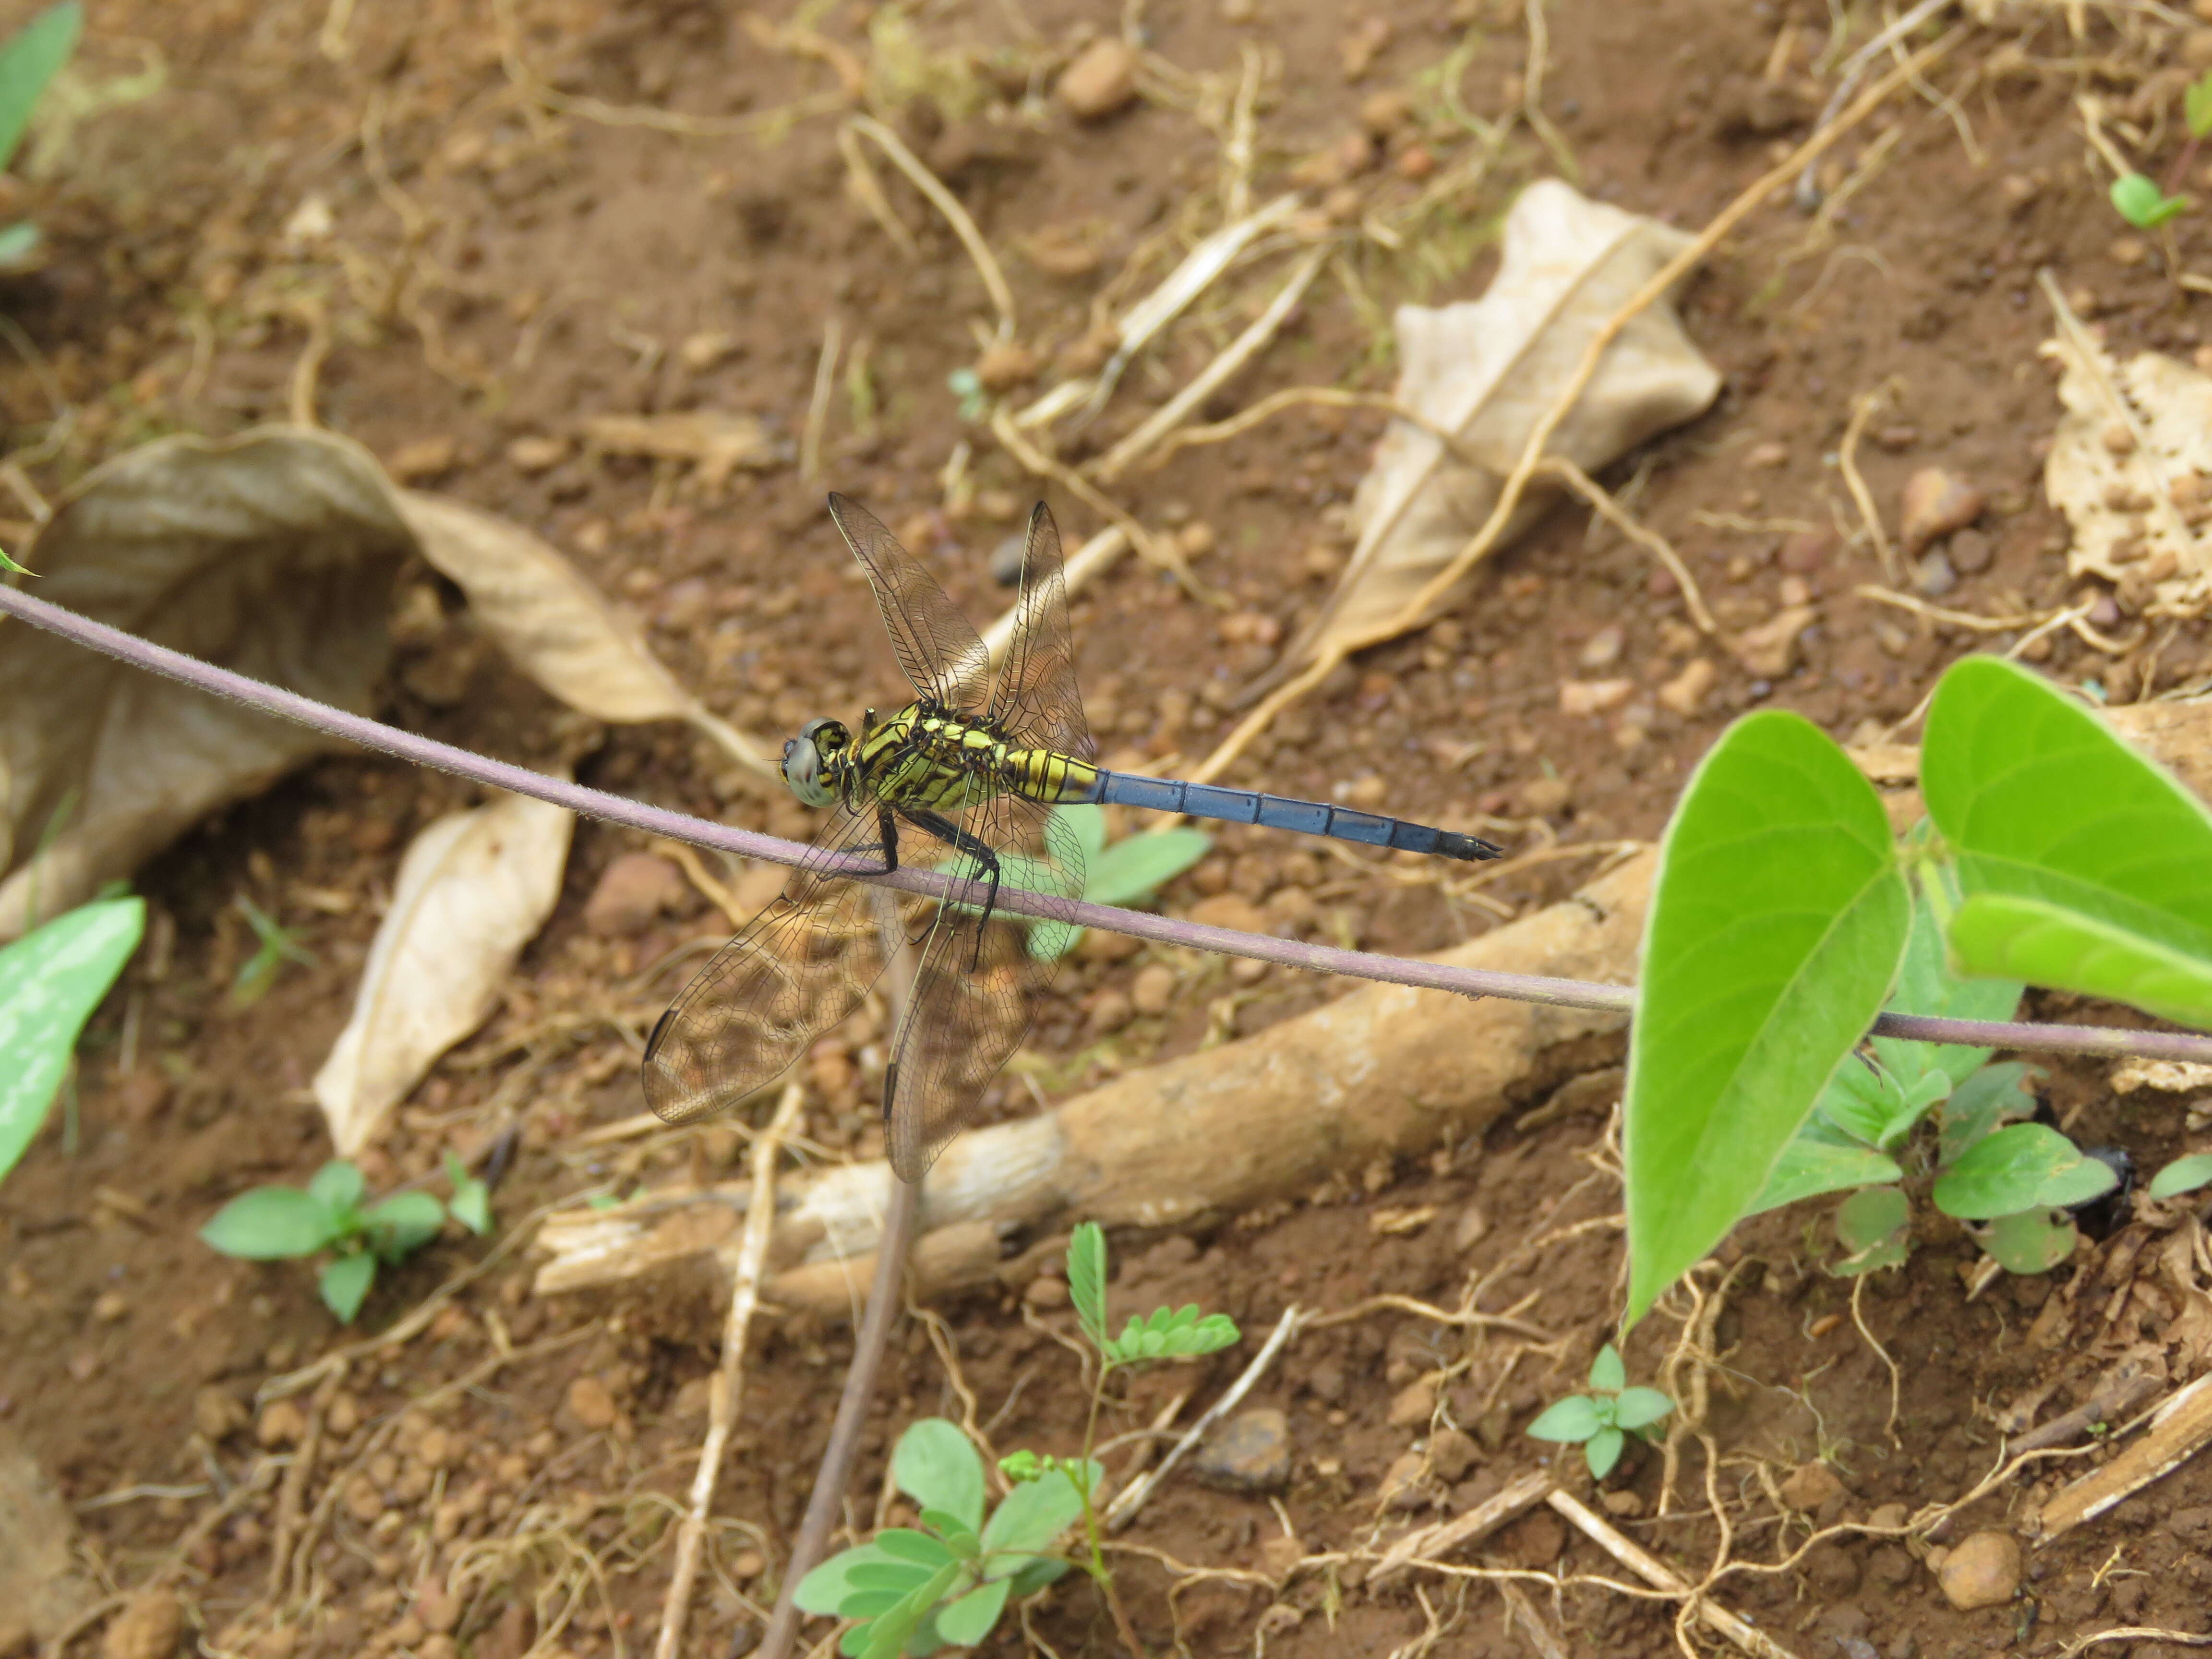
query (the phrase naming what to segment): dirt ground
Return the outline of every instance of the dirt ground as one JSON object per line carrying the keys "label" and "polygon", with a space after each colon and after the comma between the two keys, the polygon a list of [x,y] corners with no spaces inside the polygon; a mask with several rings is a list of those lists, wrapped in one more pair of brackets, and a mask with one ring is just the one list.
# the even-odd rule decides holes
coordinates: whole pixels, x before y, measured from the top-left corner
{"label": "dirt ground", "polygon": [[[1255,202],[1284,188],[1342,225],[1403,204],[1478,138],[1439,89],[1486,122],[1522,112],[1487,171],[1397,245],[1354,233],[1257,362],[1204,411],[1218,420],[1285,386],[1389,390],[1391,307],[1477,296],[1490,279],[1500,214],[1521,185],[1561,173],[1592,197],[1696,231],[1812,130],[1843,54],[1826,49],[1846,18],[1855,46],[1881,25],[1871,8],[1729,0],[811,3],[793,21],[684,0],[92,0],[82,64],[96,82],[161,67],[159,88],[87,115],[63,166],[10,189],[54,244],[40,273],[0,285],[16,546],[36,505],[107,457],[170,430],[226,434],[284,417],[315,341],[314,414],[398,475],[510,516],[633,609],[677,677],[740,728],[781,738],[807,717],[899,702],[895,667],[821,502],[835,487],[869,505],[975,616],[1003,608],[987,568],[1041,493],[1074,544],[1106,521],[975,425],[947,377],[973,365],[993,307],[945,219],[877,163],[903,249],[850,186],[842,117],[864,105],[901,133],[973,216],[1011,283],[1030,370],[1096,359],[1096,329],[1220,222],[1224,112],[1248,61],[1260,67]],[[0,1421],[76,1510],[77,1570],[99,1596],[159,1583],[203,1653],[592,1657],[648,1649],[721,1333],[716,1295],[686,1274],[562,1298],[535,1297],[514,1228],[542,1205],[735,1157],[714,1130],[649,1142],[580,1142],[641,1109],[636,1009],[674,994],[682,969],[633,978],[717,924],[703,911],[595,933],[584,912],[634,837],[580,826],[553,920],[480,1036],[443,1061],[362,1162],[374,1188],[434,1169],[520,1108],[491,1242],[447,1238],[380,1282],[352,1331],[325,1314],[311,1273],[217,1257],[194,1231],[228,1196],[330,1154],[306,1090],[343,1018],[401,848],[422,823],[470,800],[453,781],[372,757],[325,759],[208,823],[143,870],[161,951],[143,953],[88,1034],[68,1123],[58,1121],[0,1191]],[[1361,656],[1279,720],[1225,780],[1480,825],[1510,848],[1588,845],[1452,905],[1287,839],[1227,831],[1162,897],[1176,911],[1231,892],[1314,936],[1401,954],[1438,949],[1574,891],[1618,842],[1650,839],[1705,745],[1759,705],[1800,710],[1841,739],[1887,732],[1950,660],[2017,634],[1978,630],[1862,596],[1888,581],[1838,465],[1854,398],[1885,389],[1857,468],[1892,529],[1905,481],[1933,465],[1986,495],[1980,518],[1898,584],[1954,613],[2049,614],[2078,588],[2040,475],[2056,407],[2045,268],[2113,346],[2191,356],[2207,327],[2203,294],[2173,278],[2212,265],[2204,214],[2130,233],[2106,203],[2081,100],[2163,169],[2179,152],[2181,87],[2212,55],[2212,26],[2155,5],[2005,4],[1821,163],[1817,222],[1785,197],[1728,235],[1686,289],[1695,343],[1725,376],[1716,405],[1601,481],[1683,554],[1723,627],[1811,607],[1785,672],[1763,675],[1688,629],[1678,585],[1580,506],[1488,561],[1451,612]],[[1555,1450],[1521,1431],[1575,1387],[1618,1310],[1620,1042],[1477,1142],[1201,1228],[1116,1237],[1116,1307],[1194,1300],[1234,1315],[1247,1340],[1206,1364],[1139,1379],[1111,1413],[1114,1433],[1187,1391],[1194,1415],[1291,1300],[1324,1311],[1398,1301],[1301,1336],[1257,1385],[1288,1416],[1292,1473],[1273,1497],[1170,1481],[1117,1558],[1140,1635],[1153,1651],[1460,1656],[1716,1650],[1705,1629],[1540,1510],[1453,1559],[1375,1585],[1371,1551],[1415,1523],[1462,1514]],[[2126,1348],[2203,1359],[2148,1263],[2149,1224],[2115,1226],[2074,1263],[1970,1294],[1968,1239],[1929,1230],[1902,1270],[1840,1280],[1816,1204],[1747,1227],[1626,1346],[1644,1380],[1686,1340],[1705,1363],[1703,1440],[1632,1450],[1601,1507],[1789,1653],[2178,1655],[2212,1636],[2212,1470],[2191,1466],[2045,1548],[2015,1595],[1961,1612],[1932,1569],[1961,1538],[2007,1527],[2080,1466],[2079,1455],[1999,1484],[1929,1536],[1895,1529],[1923,1504],[1950,1503],[1997,1467],[2011,1407],[2068,1406]],[[1143,765],[1188,767],[1238,717],[1237,699],[1317,608],[1350,544],[1344,509],[1383,427],[1373,409],[1297,409],[1114,486],[1139,521],[1176,535],[1206,598],[1134,557],[1073,606],[1079,668],[1101,748]],[[685,1652],[746,1651],[774,1591],[835,1407],[850,1337],[805,1319],[758,1335]],[[957,1406],[957,1382],[1000,1449],[1073,1451],[1082,1386],[1050,1289],[963,1297],[895,1336],[849,1513],[863,1528],[904,1424]],[[556,721],[420,566],[395,596],[398,645],[382,718],[508,758],[540,761]],[[1173,1055],[1316,1006],[1328,988],[1272,969],[1223,1012],[1194,1000],[1131,1024],[1144,955],[1072,960],[1030,1041],[1058,1061],[1121,1030],[1126,1054]],[[822,424],[820,472],[737,471],[718,491],[677,465],[580,447],[583,422],[696,407],[758,416],[796,453],[833,322],[846,365]],[[726,761],[677,726],[607,726],[578,766],[584,781],[787,836],[795,805],[729,785]],[[2187,689],[2212,674],[2212,637],[2196,622],[2160,634],[2110,594],[2086,631],[2058,629],[2027,654],[2113,702]],[[1279,278],[1240,271],[1131,368],[1133,393],[1063,453],[1110,445],[1226,343]],[[2123,1146],[2147,1168],[2186,1149],[2184,1102],[2111,1091],[2101,1066],[2054,1066],[2051,1103],[2083,1143]],[[1142,33],[1137,96],[1079,120],[1052,90],[1085,40]],[[258,1391],[344,1344],[374,1335],[489,1254],[428,1328],[354,1359],[343,1385],[258,1406]],[[879,1150],[851,1052],[817,1053],[816,1157]],[[225,1004],[252,939],[231,904],[250,894],[312,953],[244,1010]],[[1031,1609],[1036,1650],[1119,1650],[1098,1597],[1076,1577]],[[1466,1291],[1549,1340],[1509,1341],[1419,1316]],[[82,1625],[73,1651],[165,1653],[172,1631]],[[1563,682],[1632,683],[1625,703],[1562,710]],[[1694,657],[1714,674],[1703,696],[1658,700]],[[1425,1477],[1393,1498],[1383,1480],[1410,1450]]]}

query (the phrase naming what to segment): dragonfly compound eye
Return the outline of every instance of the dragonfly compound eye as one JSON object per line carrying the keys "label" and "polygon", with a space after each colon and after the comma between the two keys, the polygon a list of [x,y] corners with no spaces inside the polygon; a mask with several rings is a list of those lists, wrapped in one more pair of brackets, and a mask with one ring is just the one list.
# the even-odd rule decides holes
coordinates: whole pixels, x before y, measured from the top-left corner
{"label": "dragonfly compound eye", "polygon": [[830,769],[824,763],[844,745],[845,729],[835,720],[819,720],[810,721],[797,737],[787,742],[780,769],[787,785],[804,805],[823,808],[833,804],[837,793],[825,774]]}

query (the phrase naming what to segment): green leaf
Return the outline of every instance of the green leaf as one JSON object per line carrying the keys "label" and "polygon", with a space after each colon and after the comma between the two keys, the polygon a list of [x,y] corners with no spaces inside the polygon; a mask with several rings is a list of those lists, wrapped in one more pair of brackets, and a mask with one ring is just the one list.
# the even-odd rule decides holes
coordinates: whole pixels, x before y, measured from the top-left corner
{"label": "green leaf", "polygon": [[1010,1585],[1006,1579],[988,1582],[943,1607],[936,1615],[937,1632],[948,1644],[958,1646],[972,1646],[981,1642],[996,1623],[1007,1601]]}
{"label": "green leaf", "polygon": [[[854,1590],[851,1575],[860,1565],[885,1560],[891,1553],[881,1547],[889,1534],[880,1534],[870,1543],[840,1552],[820,1563],[803,1577],[793,1592],[793,1602],[806,1613],[820,1615],[839,1614],[848,1595]],[[938,1546],[942,1562],[950,1560]],[[908,1532],[907,1536],[919,1538],[926,1535]]]}
{"label": "green leaf", "polygon": [[1904,1172],[1894,1160],[1843,1133],[1817,1114],[1799,1128],[1747,1214],[1763,1212],[1811,1196],[1900,1180]]}
{"label": "green leaf", "polygon": [[365,1179],[359,1169],[349,1161],[337,1158],[324,1164],[309,1181],[307,1192],[325,1206],[334,1221],[348,1216],[357,1207],[365,1190]]}
{"label": "green leaf", "polygon": [[76,0],[65,0],[38,15],[0,48],[0,168],[10,163],[41,93],[72,53],[82,29],[82,10]]}
{"label": "green leaf", "polygon": [[482,1180],[466,1178],[455,1184],[453,1195],[447,1204],[448,1211],[454,1219],[472,1233],[481,1237],[491,1231],[492,1224],[488,1188]]}
{"label": "green leaf", "polygon": [[958,1425],[940,1418],[919,1419],[902,1436],[894,1452],[892,1472],[896,1485],[925,1508],[945,1511],[971,1533],[982,1523],[985,1492],[985,1473],[979,1455]]}
{"label": "green leaf", "polygon": [[1608,1394],[1619,1392],[1626,1384],[1625,1364],[1613,1344],[1608,1343],[1602,1346],[1594,1358],[1588,1375],[1588,1382],[1595,1389]]}
{"label": "green leaf", "polygon": [[1954,921],[1951,939],[1962,960],[1984,967],[2014,970],[2039,983],[2120,1000],[2186,1024],[2212,1026],[2212,961],[2149,938],[2126,925],[2084,915],[2060,902],[2014,896],[1982,894],[1966,900]]}
{"label": "green leaf", "polygon": [[1923,793],[1930,816],[1955,854],[1963,902],[1949,928],[1950,945],[1966,969],[2124,1001],[2184,1022],[2212,1025],[2212,813],[2166,771],[2130,749],[2093,713],[2023,668],[1990,657],[1959,661],[1942,680],[1930,706],[1923,753]]}
{"label": "green leaf", "polygon": [[324,1206],[306,1191],[271,1184],[253,1188],[231,1200],[198,1232],[203,1241],[222,1254],[241,1260],[271,1260],[297,1258],[313,1255],[331,1242],[331,1218]]}
{"label": "green leaf", "polygon": [[2077,1235],[2071,1219],[2061,1211],[2040,1206],[1993,1219],[1979,1238],[1984,1251],[2008,1273],[2028,1275],[2046,1272],[2063,1262],[2075,1248]]}
{"label": "green leaf", "polygon": [[1556,1442],[1584,1442],[1601,1431],[1603,1425],[1596,1401],[1588,1396],[1573,1395],[1554,1403],[1529,1425],[1526,1431],[1531,1437]]}
{"label": "green leaf", "polygon": [[901,1598],[932,1576],[938,1568],[898,1559],[876,1559],[856,1564],[848,1577],[853,1589],[866,1591],[891,1590]]}
{"label": "green leaf", "polygon": [[2117,1185],[2117,1174],[2100,1160],[2085,1158],[2066,1136],[2043,1124],[2022,1123],[1999,1129],[1967,1149],[1936,1182],[1931,1196],[1940,1210],[1962,1220],[1991,1219],[2039,1206],[2058,1207],[2087,1201]]}
{"label": "green leaf", "polygon": [[2197,1190],[2212,1182],[2212,1153],[2200,1153],[2183,1157],[2163,1167],[2148,1184],[2148,1195],[2154,1199],[2164,1199]]}
{"label": "green leaf", "polygon": [[1664,1419],[1674,1408],[1674,1402],[1668,1395],[1657,1389],[1642,1387],[1623,1389],[1615,1403],[1614,1425],[1622,1430],[1635,1430],[1646,1427]]}
{"label": "green leaf", "polygon": [[378,1266],[375,1255],[364,1251],[340,1255],[324,1267],[318,1279],[321,1299],[343,1324],[352,1322],[374,1279]]}
{"label": "green leaf", "polygon": [[1094,1346],[1103,1350],[1107,1343],[1105,1286],[1107,1266],[1106,1247],[1103,1231],[1096,1223],[1087,1222],[1077,1225],[1071,1237],[1066,1261],[1067,1279],[1072,1302],[1082,1328]]}
{"label": "green leaf", "polygon": [[[981,1533],[981,1544],[988,1556],[1000,1553],[1037,1553],[1048,1549],[1081,1516],[1081,1499],[1072,1480],[1059,1479],[1018,1485],[995,1509]],[[1103,1476],[1103,1466],[1094,1462],[1089,1465],[1093,1492]]]}
{"label": "green leaf", "polygon": [[1909,1206],[1905,1193],[1895,1186],[1862,1188],[1838,1206],[1834,1222],[1837,1236],[1848,1255],[1830,1269],[1836,1276],[1851,1276],[1903,1263],[1908,1249]]}
{"label": "green leaf", "polygon": [[2116,210],[2131,225],[2141,229],[2151,229],[2165,224],[2187,209],[2191,200],[2185,196],[2166,197],[2154,181],[2140,173],[2130,173],[2118,177],[2110,187],[2109,197]]}
{"label": "green leaf", "polygon": [[2212,135],[2212,71],[2209,71],[2186,88],[2185,94],[2185,120],[2191,137],[2201,138]]}
{"label": "green leaf", "polygon": [[919,1516],[922,1524],[940,1536],[949,1553],[957,1559],[966,1562],[975,1559],[981,1551],[976,1531],[959,1516],[940,1509],[925,1506]]}
{"label": "green leaf", "polygon": [[1162,886],[1200,861],[1212,848],[1212,838],[1196,829],[1179,827],[1126,837],[1097,856],[1089,870],[1085,897],[1093,902],[1124,906],[1149,897]]}
{"label": "green leaf", "polygon": [[1645,938],[1631,1042],[1625,1127],[1632,1324],[1664,1287],[1707,1252],[1755,1200],[1818,1096],[1878,1012],[1906,941],[1911,904],[1881,804],[1863,773],[1816,727],[1796,714],[1765,710],[1739,720],[1701,761],[1667,830]]}
{"label": "green leaf", "polygon": [[[40,227],[31,220],[15,222],[0,229],[0,272],[8,272],[27,264],[44,240]],[[0,551],[0,565],[13,574],[29,575],[34,574]]]}
{"label": "green leaf", "polygon": [[895,1604],[873,1614],[864,1643],[856,1650],[869,1659],[895,1659],[928,1613],[958,1579],[962,1570],[957,1562],[943,1567]]}
{"label": "green leaf", "polygon": [[0,949],[0,1178],[17,1163],[42,1124],[68,1066],[80,1031],[128,961],[143,932],[144,901],[128,897],[81,905]]}
{"label": "green leaf", "polygon": [[1018,1601],[1036,1594],[1065,1575],[1070,1569],[1070,1563],[1055,1557],[1032,1557],[1007,1580],[1012,1597]]}
{"label": "green leaf", "polygon": [[1583,1443],[1586,1465],[1594,1479],[1602,1480],[1610,1473],[1618,1462],[1625,1445],[1626,1437],[1622,1431],[1615,1426],[1601,1429]]}
{"label": "green leaf", "polygon": [[444,1206],[428,1192],[413,1191],[394,1194],[367,1210],[362,1218],[372,1237],[376,1253],[387,1261],[397,1262],[414,1252],[439,1232],[445,1218]]}
{"label": "green leaf", "polygon": [[1178,1310],[1159,1308],[1146,1320],[1132,1316],[1121,1335],[1103,1346],[1107,1359],[1116,1364],[1192,1358],[1217,1352],[1237,1342],[1241,1333],[1227,1315],[1202,1315],[1194,1304]]}
{"label": "green leaf", "polygon": [[2034,1069],[2021,1062],[2004,1062],[1984,1067],[1960,1085],[1945,1104],[1939,1146],[1939,1163],[1948,1166],[1966,1150],[2007,1121],[2033,1117],[2036,1103],[2027,1082]]}
{"label": "green leaf", "polygon": [[875,1534],[869,1545],[888,1557],[926,1565],[933,1571],[955,1559],[942,1539],[932,1534],[909,1528],[887,1528]]}

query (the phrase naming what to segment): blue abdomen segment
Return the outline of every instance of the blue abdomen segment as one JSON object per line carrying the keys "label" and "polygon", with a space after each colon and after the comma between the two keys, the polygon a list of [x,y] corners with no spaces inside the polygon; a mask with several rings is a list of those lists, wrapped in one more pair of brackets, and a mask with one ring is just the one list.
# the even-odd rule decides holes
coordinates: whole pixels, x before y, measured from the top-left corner
{"label": "blue abdomen segment", "polygon": [[1477,837],[1328,805],[1258,793],[1101,770],[1090,799],[1102,805],[1123,805],[1224,822],[1252,824],[1425,854],[1476,861],[1502,856],[1501,849]]}

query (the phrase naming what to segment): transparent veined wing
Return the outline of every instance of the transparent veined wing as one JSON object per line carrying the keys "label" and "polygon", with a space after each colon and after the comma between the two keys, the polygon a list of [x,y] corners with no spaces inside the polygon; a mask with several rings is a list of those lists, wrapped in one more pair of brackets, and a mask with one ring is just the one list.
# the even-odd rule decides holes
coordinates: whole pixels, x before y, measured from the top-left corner
{"label": "transparent veined wing", "polygon": [[981,708],[990,690],[988,653],[979,635],[923,565],[903,548],[880,521],[849,498],[833,493],[828,498],[833,520],[868,574],[899,665],[917,692],[957,712]]}
{"label": "transparent veined wing", "polygon": [[[915,981],[893,1042],[885,1091],[886,1141],[894,1171],[908,1182],[921,1180],[947,1142],[970,1121],[981,1092],[1029,1031],[1036,997],[1051,983],[1058,962],[1032,953],[1025,926],[988,927],[979,908],[944,904],[923,942]],[[1038,804],[1001,793],[970,808],[962,827],[1002,854],[1025,854],[1007,873],[1007,884],[1020,884],[1051,896],[1055,920],[1071,921],[1085,876],[1082,849],[1067,825]],[[963,856],[953,864],[951,872],[975,878],[975,866]]]}
{"label": "transparent veined wing", "polygon": [[1095,752],[1075,675],[1073,644],[1068,615],[1060,539],[1049,509],[1041,501],[1034,507],[1029,524],[1015,622],[1006,658],[996,679],[989,708],[989,716],[1022,745],[1045,748],[1086,760]]}
{"label": "transparent veined wing", "polygon": [[872,884],[831,872],[842,856],[880,851],[872,805],[861,813],[838,809],[776,899],[734,936],[690,984],[658,1024],[647,1046],[642,1075],[648,1104],[665,1121],[679,1124],[738,1103],[786,1071],[818,1036],[851,1014],[880,976],[887,958],[879,921],[878,891]]}

